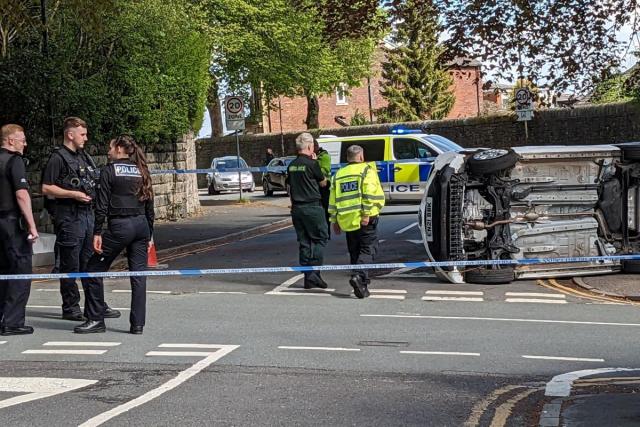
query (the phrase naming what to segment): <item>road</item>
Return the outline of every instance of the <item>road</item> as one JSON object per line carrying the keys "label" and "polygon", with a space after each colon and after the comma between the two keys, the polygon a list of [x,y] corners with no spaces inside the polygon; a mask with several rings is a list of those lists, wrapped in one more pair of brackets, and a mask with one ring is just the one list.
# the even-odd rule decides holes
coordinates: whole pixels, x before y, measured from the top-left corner
{"label": "road", "polygon": [[[106,297],[110,305],[124,311],[123,318],[108,321],[108,333],[85,336],[71,334],[74,323],[61,320],[56,284],[47,282],[34,284],[27,321],[37,329],[33,336],[2,338],[0,351],[4,369],[0,375],[0,409],[5,425],[167,425],[343,425],[378,426],[536,425],[545,384],[557,375],[572,371],[610,367],[637,367],[640,324],[637,307],[604,303],[563,294],[528,280],[500,286],[456,285],[441,282],[428,271],[402,269],[394,271],[376,271],[370,299],[358,300],[352,294],[347,272],[322,273],[331,288],[326,291],[306,291],[298,274],[246,274],[191,278],[155,278],[149,281],[148,320],[143,336],[128,335],[129,284],[121,280],[108,280]],[[295,231],[286,229],[166,261],[171,268],[211,268],[297,265]],[[405,207],[394,207],[381,219],[381,262],[424,261],[425,257],[414,215]],[[327,249],[326,263],[343,264],[348,261],[344,236],[333,237]]]}

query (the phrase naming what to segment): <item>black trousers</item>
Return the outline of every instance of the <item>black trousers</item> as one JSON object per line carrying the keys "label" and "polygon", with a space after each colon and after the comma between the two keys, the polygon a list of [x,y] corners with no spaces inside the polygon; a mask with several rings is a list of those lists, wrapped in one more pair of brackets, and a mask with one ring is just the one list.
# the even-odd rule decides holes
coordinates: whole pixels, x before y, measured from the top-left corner
{"label": "black trousers", "polygon": [[321,200],[322,206],[325,212],[325,219],[327,223],[328,235],[328,239],[331,240],[331,230],[330,215],[328,211],[329,202],[330,198],[330,186],[320,187]]}
{"label": "black trousers", "polygon": [[[87,266],[87,272],[107,272],[115,259],[125,248],[128,260],[129,271],[145,271],[147,267],[147,249],[150,238],[150,232],[147,220],[143,214],[137,216],[110,218],[108,229],[102,236],[102,254],[94,253],[89,260]],[[82,279],[83,288],[85,293],[85,314],[89,320],[103,320],[105,304],[103,280],[99,278]],[[134,326],[144,326],[146,309],[146,276],[130,277],[132,292],[130,323]]]}
{"label": "black trousers", "polygon": [[[369,264],[374,263],[376,255],[378,251],[378,238],[377,233],[378,217],[371,217],[367,226],[362,226],[358,230],[347,232],[346,237],[351,264]],[[352,274],[360,276],[365,284],[370,284],[367,270],[354,270]]]}
{"label": "black trousers", "polygon": [[[5,216],[0,218],[0,274],[32,274],[32,244],[27,240],[28,232],[21,227],[18,216]],[[0,280],[0,323],[8,327],[24,327],[26,306],[30,293],[31,280]]]}
{"label": "black trousers", "polygon": [[[54,225],[56,235],[55,250],[57,259],[56,264],[60,273],[86,272],[87,263],[93,252],[93,238],[94,216],[90,205],[74,205],[57,204]],[[80,313],[80,293],[75,279],[60,279],[60,291],[62,298],[62,308],[63,314]]]}
{"label": "black trousers", "polygon": [[[328,229],[325,217],[325,212],[320,203],[314,203],[310,204],[294,204],[291,211],[293,224],[296,232],[299,245],[299,262],[301,266],[319,266],[323,264],[323,254],[328,238]],[[305,281],[315,282],[319,276],[319,272],[305,272]]]}

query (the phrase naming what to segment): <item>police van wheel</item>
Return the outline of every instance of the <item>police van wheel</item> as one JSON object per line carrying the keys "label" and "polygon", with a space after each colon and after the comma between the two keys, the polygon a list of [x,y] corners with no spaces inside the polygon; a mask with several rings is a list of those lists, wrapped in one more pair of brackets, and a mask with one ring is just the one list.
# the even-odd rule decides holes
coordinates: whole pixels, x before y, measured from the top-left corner
{"label": "police van wheel", "polygon": [[622,260],[621,263],[622,271],[623,273],[634,274],[640,274],[640,260]]}
{"label": "police van wheel", "polygon": [[483,268],[473,268],[465,272],[465,283],[486,284],[507,284],[512,282],[515,278],[515,270],[511,267],[507,267],[495,269]]}
{"label": "police van wheel", "polygon": [[518,162],[518,155],[513,150],[497,149],[490,149],[488,150],[481,150],[471,155],[467,160],[467,164],[469,171],[477,175],[490,174],[513,167]]}

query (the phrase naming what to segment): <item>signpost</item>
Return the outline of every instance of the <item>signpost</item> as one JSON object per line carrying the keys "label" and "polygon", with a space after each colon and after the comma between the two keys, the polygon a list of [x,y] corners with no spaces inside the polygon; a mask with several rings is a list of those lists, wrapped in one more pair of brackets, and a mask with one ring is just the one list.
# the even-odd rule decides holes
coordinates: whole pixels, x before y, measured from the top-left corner
{"label": "signpost", "polygon": [[527,87],[517,89],[515,95],[516,109],[516,113],[518,116],[518,121],[524,121],[525,129],[525,138],[528,139],[528,128],[527,121],[530,121],[533,117],[533,94]]}
{"label": "signpost", "polygon": [[[242,97],[236,96],[227,96],[224,101],[225,111],[225,116],[226,128],[229,130],[235,130],[237,150],[237,167],[241,168],[240,157],[239,134],[240,131],[245,129],[244,104]],[[241,201],[242,199],[242,173],[239,169],[238,173],[239,187],[239,195]]]}

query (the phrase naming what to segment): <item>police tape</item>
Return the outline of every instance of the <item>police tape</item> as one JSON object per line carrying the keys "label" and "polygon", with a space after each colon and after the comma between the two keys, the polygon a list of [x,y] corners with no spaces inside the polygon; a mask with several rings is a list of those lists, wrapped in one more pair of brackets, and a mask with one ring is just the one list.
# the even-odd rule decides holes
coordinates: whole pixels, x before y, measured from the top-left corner
{"label": "police tape", "polygon": [[30,280],[59,279],[66,278],[71,279],[94,278],[121,278],[147,276],[151,277],[220,275],[229,274],[297,272],[320,271],[367,270],[409,268],[442,267],[471,267],[500,265],[507,266],[542,264],[598,263],[609,261],[640,260],[640,254],[631,254],[627,255],[597,256],[546,258],[531,258],[500,260],[443,261],[435,261],[369,264],[279,267],[232,268],[224,269],[187,269],[155,271],[133,271],[111,272],[79,273],[33,274],[0,275],[0,280]]}
{"label": "police tape", "polygon": [[[230,168],[218,168],[196,169],[165,169],[167,170],[158,169],[150,170],[151,175],[173,174],[177,175],[188,174],[206,174],[218,172],[226,173],[231,172],[249,172],[256,173],[279,172],[287,172],[287,166],[264,166],[262,167]],[[372,162],[379,166],[392,166],[396,164],[427,165],[432,165],[433,161],[406,159],[408,160],[382,161]],[[347,163],[341,163],[339,164],[331,164],[332,171],[347,165]]]}

